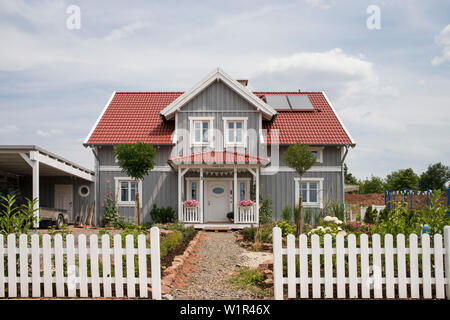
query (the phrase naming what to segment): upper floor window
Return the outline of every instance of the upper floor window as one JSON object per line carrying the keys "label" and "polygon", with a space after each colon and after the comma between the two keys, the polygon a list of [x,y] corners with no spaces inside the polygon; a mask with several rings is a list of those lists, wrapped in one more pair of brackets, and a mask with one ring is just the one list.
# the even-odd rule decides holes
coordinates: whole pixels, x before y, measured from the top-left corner
{"label": "upper floor window", "polygon": [[246,124],[247,118],[228,118],[224,117],[224,123],[225,133],[224,131],[225,139],[225,145],[245,145],[247,132],[246,133],[247,128]]}
{"label": "upper floor window", "polygon": [[191,125],[190,129],[191,131],[191,145],[212,145],[212,122],[213,122],[212,118],[206,117],[200,117],[196,118],[194,117],[190,117]]}
{"label": "upper floor window", "polygon": [[310,150],[314,158],[316,158],[316,162],[318,163],[322,163],[323,161],[323,152],[324,148],[322,147],[310,147]]}

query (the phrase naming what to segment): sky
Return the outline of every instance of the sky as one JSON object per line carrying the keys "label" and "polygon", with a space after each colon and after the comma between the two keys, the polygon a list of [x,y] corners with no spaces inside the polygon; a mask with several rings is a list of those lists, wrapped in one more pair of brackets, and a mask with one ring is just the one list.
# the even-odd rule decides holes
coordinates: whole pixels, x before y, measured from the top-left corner
{"label": "sky", "polygon": [[356,147],[350,151],[346,160],[351,173],[361,179],[374,175],[383,177],[395,170],[412,167],[419,175],[432,163],[441,162],[450,166],[450,1],[364,1],[360,0],[250,1],[40,1],[0,0],[0,144],[34,144],[89,168],[95,167],[92,152],[82,144],[113,91],[183,91],[189,89],[214,68],[220,67],[235,78],[249,79],[249,88],[256,91],[279,90],[325,91],[346,127],[356,142]]}

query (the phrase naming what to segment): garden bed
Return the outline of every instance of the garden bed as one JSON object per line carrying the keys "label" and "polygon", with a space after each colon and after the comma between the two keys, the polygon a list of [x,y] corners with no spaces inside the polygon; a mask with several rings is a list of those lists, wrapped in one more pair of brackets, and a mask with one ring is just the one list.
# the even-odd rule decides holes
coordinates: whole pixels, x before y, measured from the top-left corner
{"label": "garden bed", "polygon": [[[182,255],[186,249],[189,245],[190,241],[194,238],[197,233],[197,231],[195,231],[195,232],[188,236],[183,238],[182,242],[173,249],[168,251],[164,256],[161,256],[161,271],[164,271],[167,267],[171,266],[173,262],[175,257],[179,255]],[[165,238],[161,239],[161,243],[165,240],[163,239]]]}

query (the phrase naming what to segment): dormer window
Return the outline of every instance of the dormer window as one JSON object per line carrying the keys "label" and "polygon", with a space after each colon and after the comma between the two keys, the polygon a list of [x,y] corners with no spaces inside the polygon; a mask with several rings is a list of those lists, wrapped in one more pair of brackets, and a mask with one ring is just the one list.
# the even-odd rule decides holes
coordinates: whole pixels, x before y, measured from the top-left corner
{"label": "dormer window", "polygon": [[246,146],[247,126],[247,118],[228,118],[224,117],[225,139],[225,146]]}
{"label": "dormer window", "polygon": [[211,117],[189,117],[190,121],[191,125],[190,124],[191,138],[191,145],[212,145],[212,139],[213,141],[212,132],[213,132],[212,128],[213,118]]}

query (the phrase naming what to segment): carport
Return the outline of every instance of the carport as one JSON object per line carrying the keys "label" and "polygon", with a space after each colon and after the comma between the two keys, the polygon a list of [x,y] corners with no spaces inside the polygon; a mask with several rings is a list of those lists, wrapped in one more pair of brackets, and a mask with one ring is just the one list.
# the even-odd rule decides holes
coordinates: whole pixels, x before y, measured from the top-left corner
{"label": "carport", "polygon": [[[40,202],[46,202],[46,206],[51,206],[61,202],[55,194],[54,189],[62,184],[68,186],[72,185],[72,191],[69,190],[71,211],[73,216],[80,210],[82,199],[90,198],[95,199],[94,194],[94,172],[34,145],[0,145],[0,172],[5,174],[14,175],[21,179],[21,186],[25,193],[29,192],[32,199],[38,198],[35,215],[39,218],[39,212]],[[54,194],[50,194],[52,190]]]}

